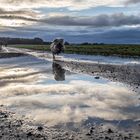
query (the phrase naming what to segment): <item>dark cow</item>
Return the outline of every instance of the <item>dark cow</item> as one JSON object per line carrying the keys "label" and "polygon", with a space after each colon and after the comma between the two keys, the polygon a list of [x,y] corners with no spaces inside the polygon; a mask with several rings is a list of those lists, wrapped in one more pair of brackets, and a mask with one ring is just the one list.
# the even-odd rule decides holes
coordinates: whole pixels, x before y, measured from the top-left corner
{"label": "dark cow", "polygon": [[52,56],[53,54],[53,58],[55,61],[55,55],[57,55],[61,53],[62,52],[64,52],[64,40],[62,39],[55,39],[52,43],[50,49],[51,47]]}

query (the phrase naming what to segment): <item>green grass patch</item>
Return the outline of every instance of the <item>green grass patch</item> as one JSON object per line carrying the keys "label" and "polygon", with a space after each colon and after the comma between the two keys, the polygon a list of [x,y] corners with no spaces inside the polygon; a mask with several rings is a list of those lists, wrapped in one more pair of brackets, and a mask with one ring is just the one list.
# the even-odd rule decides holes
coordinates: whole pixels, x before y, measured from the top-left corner
{"label": "green grass patch", "polygon": [[[78,54],[95,55],[111,55],[128,56],[140,56],[140,45],[66,45],[65,53],[74,53]],[[21,48],[31,49],[36,50],[41,50],[50,51],[50,46],[48,45],[12,45],[12,47]]]}

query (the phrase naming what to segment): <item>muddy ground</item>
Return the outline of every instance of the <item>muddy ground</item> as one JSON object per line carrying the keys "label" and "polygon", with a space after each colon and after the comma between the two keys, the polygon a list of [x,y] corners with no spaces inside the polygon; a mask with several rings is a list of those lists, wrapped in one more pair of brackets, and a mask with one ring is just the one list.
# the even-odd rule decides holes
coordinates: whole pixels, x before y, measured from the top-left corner
{"label": "muddy ground", "polygon": [[133,90],[140,93],[140,65],[134,65],[136,64],[130,65],[122,65],[108,64],[94,63],[76,62],[72,61],[74,62],[56,60],[55,62],[61,65],[66,69],[70,71],[74,71],[78,73],[81,73],[93,75],[95,76],[96,74],[96,78],[100,78],[100,76],[116,82],[119,82],[124,83],[132,88],[132,90]]}
{"label": "muddy ground", "polygon": [[26,54],[20,53],[13,53],[15,52],[10,53],[6,53],[2,52],[4,53],[0,53],[0,58],[8,58],[15,57],[24,56]]}
{"label": "muddy ground", "polygon": [[76,133],[77,132],[72,132],[59,129],[48,128],[43,126],[35,126],[27,119],[29,118],[24,118],[24,116],[20,116],[16,114],[13,112],[9,112],[8,110],[4,109],[6,107],[2,106],[0,108],[0,139],[3,140],[54,140],[52,139],[57,140],[138,140],[140,139],[140,135],[135,134],[132,130],[124,131],[117,130],[112,128],[104,128],[104,126],[103,124],[97,125],[94,124],[89,127],[89,128]]}

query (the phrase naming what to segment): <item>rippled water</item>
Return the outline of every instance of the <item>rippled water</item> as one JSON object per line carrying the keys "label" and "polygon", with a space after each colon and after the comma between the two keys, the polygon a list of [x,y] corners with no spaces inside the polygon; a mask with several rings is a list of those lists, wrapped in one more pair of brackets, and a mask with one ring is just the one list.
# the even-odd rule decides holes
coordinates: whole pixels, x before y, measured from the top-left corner
{"label": "rippled water", "polygon": [[102,123],[109,125],[116,126],[122,128],[132,128],[138,130],[138,124],[140,121],[140,107],[139,94],[131,91],[128,87],[120,83],[115,83],[101,77],[99,79],[96,77],[82,74],[78,74],[74,72],[70,72],[64,69],[61,65],[44,60],[40,60],[36,58],[27,56],[29,57],[24,57],[5,59],[0,59],[0,104],[6,105],[9,109],[13,110],[30,118],[36,124],[43,124],[47,126],[54,127],[59,127],[67,129],[77,130],[80,128],[85,127],[91,123],[101,124]]}

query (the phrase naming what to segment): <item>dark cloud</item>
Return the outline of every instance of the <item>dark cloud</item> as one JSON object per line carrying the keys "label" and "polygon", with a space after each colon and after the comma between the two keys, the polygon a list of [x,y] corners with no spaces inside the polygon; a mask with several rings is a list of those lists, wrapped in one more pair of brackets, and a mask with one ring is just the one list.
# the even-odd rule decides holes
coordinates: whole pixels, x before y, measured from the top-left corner
{"label": "dark cloud", "polygon": [[100,33],[95,33],[83,35],[84,34],[78,35],[67,35],[63,36],[64,38],[70,42],[79,42],[77,43],[82,42],[96,42],[101,43],[118,44],[140,44],[140,30],[137,28],[133,29],[128,29],[122,30],[124,29],[114,30],[115,29],[108,31],[107,31]]}
{"label": "dark cloud", "polygon": [[140,23],[140,16],[130,15],[125,15],[122,13],[118,13],[120,14],[107,15],[103,14],[103,15],[94,16],[90,17],[78,17],[62,16],[50,17],[46,19],[42,20],[42,19],[39,21],[47,23],[48,24],[67,26],[84,26],[101,27],[114,26],[118,27],[116,26],[133,25],[139,25]]}
{"label": "dark cloud", "polygon": [[126,15],[122,13],[118,13],[120,14],[104,15],[106,14],[96,16],[86,17],[81,17],[63,16],[55,16],[42,19],[28,18],[28,17],[12,15],[8,16],[7,15],[1,16],[0,17],[2,19],[13,19],[17,20],[18,19],[28,21],[33,21],[37,23],[43,23],[51,25],[68,26],[88,26],[96,28],[99,27],[118,27],[128,25],[140,25],[140,16],[132,15]]}
{"label": "dark cloud", "polygon": [[135,4],[140,3],[140,0],[129,0],[125,1],[125,4]]}
{"label": "dark cloud", "polygon": [[24,10],[26,9],[22,10],[17,10],[13,11],[15,10],[10,11],[0,8],[0,15],[20,15],[18,14],[25,15],[34,17],[38,14],[34,11],[29,9],[27,10],[28,9]]}
{"label": "dark cloud", "polygon": [[7,19],[18,20],[31,21],[38,21],[36,19],[24,17],[22,16],[8,15],[3,15],[1,16],[0,14],[0,19]]}
{"label": "dark cloud", "polygon": [[[76,31],[66,29],[64,30],[54,30],[44,29],[44,31],[40,30],[38,29],[40,28],[35,28],[31,29],[27,28],[28,29],[19,27],[17,30],[6,31],[2,31],[0,35],[1,36],[20,37],[33,37],[40,37],[45,40],[47,41],[51,41],[55,38],[57,37],[61,37],[70,42],[76,42],[74,43],[85,42],[96,42],[101,43],[101,42],[105,43],[118,44],[120,43],[125,44],[140,44],[140,31],[139,27],[135,28],[131,28],[109,29],[105,29],[101,31],[98,32],[97,29],[93,29],[93,28],[85,30],[74,30]],[[20,33],[19,31],[20,29]]]}

